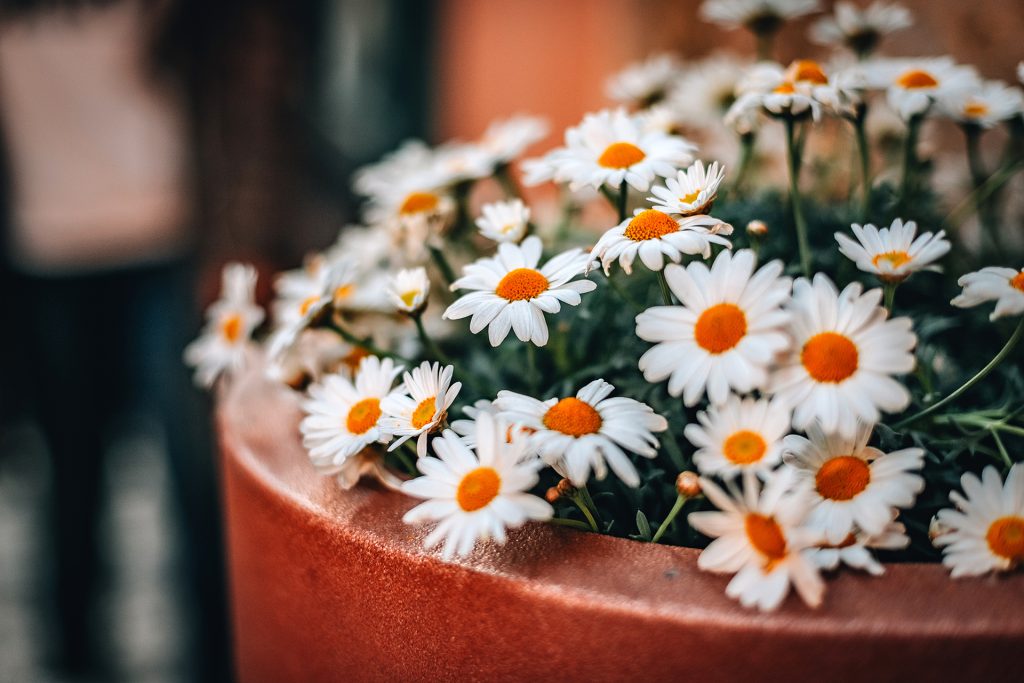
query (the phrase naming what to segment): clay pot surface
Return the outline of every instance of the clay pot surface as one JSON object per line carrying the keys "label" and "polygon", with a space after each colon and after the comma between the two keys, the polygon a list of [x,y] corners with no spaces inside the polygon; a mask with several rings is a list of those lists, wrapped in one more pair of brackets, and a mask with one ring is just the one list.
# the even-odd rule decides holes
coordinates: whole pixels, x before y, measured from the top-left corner
{"label": "clay pot surface", "polygon": [[846,571],[829,581],[824,606],[812,611],[791,594],[779,611],[767,615],[744,609],[723,594],[729,577],[698,571],[696,550],[647,544],[537,524],[511,532],[507,546],[479,548],[469,558],[448,563],[421,547],[424,530],[406,526],[400,518],[416,501],[365,481],[349,492],[314,471],[299,441],[299,396],[252,373],[238,379],[219,401],[218,422],[222,451],[235,657],[239,681],[496,681],[563,680],[823,681],[1018,680],[1024,643],[1024,575],[953,581],[941,565],[891,564],[881,579]]}

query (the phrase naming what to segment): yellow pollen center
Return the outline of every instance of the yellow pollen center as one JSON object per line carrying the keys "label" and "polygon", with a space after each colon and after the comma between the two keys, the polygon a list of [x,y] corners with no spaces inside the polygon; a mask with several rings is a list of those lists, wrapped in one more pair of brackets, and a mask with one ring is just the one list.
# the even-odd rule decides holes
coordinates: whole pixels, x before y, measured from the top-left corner
{"label": "yellow pollen center", "polygon": [[767,449],[767,445],[761,434],[748,430],[742,430],[734,433],[727,438],[723,447],[723,453],[728,460],[737,465],[746,465],[760,461]]}
{"label": "yellow pollen center", "polygon": [[863,459],[849,455],[835,457],[825,462],[818,471],[815,478],[817,491],[823,498],[839,501],[848,501],[866,489],[871,479],[870,467]]}
{"label": "yellow pollen center", "polygon": [[773,517],[766,516],[755,513],[747,513],[745,520],[745,531],[752,546],[768,560],[768,566],[786,557],[786,540],[778,524]]}
{"label": "yellow pollen center", "polygon": [[400,297],[401,301],[408,307],[412,307],[416,298],[419,293],[419,290],[411,290],[401,294]]}
{"label": "yellow pollen center", "polygon": [[459,505],[465,512],[473,512],[486,506],[498,495],[501,483],[500,475],[491,467],[481,467],[471,471],[464,476],[460,482],[457,489],[456,498]]}
{"label": "yellow pollen center", "polygon": [[747,328],[747,321],[744,312],[734,304],[722,303],[707,308],[700,316],[695,325],[694,334],[697,344],[710,353],[719,354],[734,348],[746,334]]}
{"label": "yellow pollen center", "polygon": [[369,356],[370,354],[365,348],[356,346],[340,360],[352,373],[356,372],[363,358]]}
{"label": "yellow pollen center", "polygon": [[995,520],[989,527],[986,536],[986,540],[993,553],[1014,562],[1024,561],[1024,517],[1014,516],[1006,516]]}
{"label": "yellow pollen center", "polygon": [[914,69],[904,73],[898,78],[896,82],[900,87],[910,90],[935,88],[939,84],[936,78],[926,71],[918,69]]}
{"label": "yellow pollen center", "polygon": [[701,190],[698,189],[678,199],[682,203],[690,204],[694,202],[699,198]]}
{"label": "yellow pollen center", "polygon": [[320,298],[317,294],[309,297],[302,301],[300,305],[299,310],[300,315],[305,316],[313,306],[319,302]]}
{"label": "yellow pollen center", "polygon": [[1013,277],[1010,281],[1010,286],[1024,293],[1024,270]]}
{"label": "yellow pollen center", "polygon": [[355,286],[351,284],[347,284],[338,287],[334,293],[334,300],[339,301],[343,300],[351,296],[355,289]]}
{"label": "yellow pollen center", "polygon": [[413,192],[405,198],[399,209],[399,213],[405,215],[436,210],[439,203],[438,196],[432,193],[424,192]]}
{"label": "yellow pollen center", "polygon": [[648,209],[633,217],[624,232],[626,237],[634,241],[642,241],[656,239],[679,230],[679,224],[667,214],[654,209]]}
{"label": "yellow pollen center", "polygon": [[797,60],[792,62],[787,71],[787,79],[794,82],[807,82],[822,85],[828,84],[828,78],[819,64],[812,60]]}
{"label": "yellow pollen center", "polygon": [[349,411],[346,420],[346,426],[349,432],[353,434],[363,434],[376,425],[382,413],[379,399],[375,398],[368,398],[360,401],[353,405]]}
{"label": "yellow pollen center", "polygon": [[812,337],[805,343],[801,353],[801,362],[811,377],[818,382],[829,383],[840,383],[852,376],[858,368],[859,354],[856,345],[844,335],[832,332],[823,332]]}
{"label": "yellow pollen center", "polygon": [[983,103],[974,101],[972,101],[964,106],[963,112],[965,116],[972,117],[983,117],[989,113],[989,107]]}
{"label": "yellow pollen center", "polygon": [[617,142],[608,146],[602,153],[596,162],[601,166],[607,168],[624,169],[642,161],[646,158],[646,154],[637,146],[627,142]]}
{"label": "yellow pollen center", "polygon": [[237,342],[241,335],[242,327],[241,317],[236,313],[224,319],[221,323],[221,331],[222,335],[229,343],[233,343]]}
{"label": "yellow pollen center", "polygon": [[516,301],[533,299],[548,289],[550,283],[545,276],[535,269],[527,268],[517,268],[506,274],[497,285],[495,292],[498,296],[510,301]]}
{"label": "yellow pollen center", "polygon": [[589,404],[574,397],[562,398],[544,414],[543,423],[547,428],[576,437],[588,434],[597,433],[602,425],[602,419],[597,411]]}
{"label": "yellow pollen center", "polygon": [[420,402],[412,413],[411,422],[413,428],[420,429],[432,421],[434,418],[436,410],[436,397],[430,397]]}
{"label": "yellow pollen center", "polygon": [[883,261],[889,264],[891,268],[897,268],[911,261],[911,256],[905,251],[892,251],[875,255],[871,261],[877,268]]}
{"label": "yellow pollen center", "polygon": [[777,94],[790,95],[795,94],[795,89],[794,84],[788,81],[785,81],[775,88],[774,87],[773,93]]}

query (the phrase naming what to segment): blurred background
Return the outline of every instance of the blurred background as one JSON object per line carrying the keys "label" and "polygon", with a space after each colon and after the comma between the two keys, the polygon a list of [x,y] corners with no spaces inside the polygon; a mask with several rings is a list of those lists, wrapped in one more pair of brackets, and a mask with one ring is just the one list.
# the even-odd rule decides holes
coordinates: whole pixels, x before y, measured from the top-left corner
{"label": "blurred background", "polygon": [[[603,90],[606,78],[632,61],[670,49],[688,60],[726,49],[751,55],[754,41],[744,31],[724,31],[697,19],[698,0],[298,0],[286,3],[267,0],[119,0],[95,1],[1,0],[0,5],[0,441],[0,681],[106,680],[155,681],[230,680],[211,401],[192,386],[180,353],[199,328],[202,306],[214,297],[224,260],[252,260],[265,275],[297,264],[307,250],[329,244],[342,226],[357,219],[358,205],[348,189],[349,174],[411,136],[433,141],[478,137],[493,119],[521,112],[549,118],[554,133],[534,150],[543,151],[586,112],[609,105]],[[989,77],[1014,82],[1024,24],[1021,0],[903,0],[915,14],[915,26],[885,40],[887,55],[951,55]],[[806,20],[785,27],[780,42],[780,60],[824,53],[804,39]]]}

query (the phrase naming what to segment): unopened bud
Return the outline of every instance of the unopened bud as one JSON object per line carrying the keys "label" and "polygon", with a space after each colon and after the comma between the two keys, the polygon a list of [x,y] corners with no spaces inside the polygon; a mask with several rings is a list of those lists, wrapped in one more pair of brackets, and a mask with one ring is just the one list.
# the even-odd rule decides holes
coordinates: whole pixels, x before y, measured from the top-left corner
{"label": "unopened bud", "polygon": [[930,540],[934,543],[936,539],[943,535],[944,535],[952,530],[946,524],[939,520],[938,516],[933,516],[929,524],[928,534]]}
{"label": "unopened bud", "polygon": [[694,497],[701,494],[701,488],[698,475],[694,472],[690,471],[684,471],[677,476],[676,483],[676,488],[679,495],[689,498]]}
{"label": "unopened bud", "polygon": [[549,487],[545,493],[544,497],[549,503],[554,504],[562,497],[557,487]]}
{"label": "unopened bud", "polygon": [[754,237],[762,237],[768,234],[768,228],[767,224],[760,220],[755,219],[747,223],[746,230],[747,234]]}
{"label": "unopened bud", "polygon": [[566,477],[558,482],[556,489],[560,496],[568,498],[576,495],[577,490]]}

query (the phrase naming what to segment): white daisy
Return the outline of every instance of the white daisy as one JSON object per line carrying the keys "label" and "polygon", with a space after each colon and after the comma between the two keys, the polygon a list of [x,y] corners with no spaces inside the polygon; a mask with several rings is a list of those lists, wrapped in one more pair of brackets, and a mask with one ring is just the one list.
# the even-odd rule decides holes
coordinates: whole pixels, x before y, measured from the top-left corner
{"label": "white daisy", "polygon": [[388,291],[389,297],[397,310],[407,313],[414,314],[419,313],[426,307],[430,288],[430,283],[425,268],[419,267],[411,269],[404,269],[397,272],[394,277]]}
{"label": "white daisy", "polygon": [[293,388],[300,389],[329,372],[336,372],[347,378],[353,378],[361,360],[369,354],[361,347],[354,346],[340,339],[336,331],[325,329],[306,329],[299,334],[294,344],[275,358],[268,359],[266,371],[266,376],[271,380],[283,383]]}
{"label": "white daisy", "polygon": [[791,279],[781,276],[784,266],[779,260],[768,263],[755,272],[756,256],[749,250],[740,250],[734,255],[726,250],[719,254],[711,268],[700,262],[692,262],[685,268],[674,264],[665,268],[665,276],[669,286],[681,305],[652,307],[638,315],[636,333],[642,340],[657,343],[640,357],[639,367],[648,382],[658,382],[668,379],[668,393],[673,396],[683,395],[686,406],[694,406],[706,390],[711,404],[725,403],[731,391],[745,393],[764,387],[768,380],[768,369],[777,355],[790,345],[784,329],[789,317],[781,306],[790,293]]}
{"label": "white daisy", "polygon": [[792,584],[805,603],[812,607],[820,606],[826,588],[809,551],[820,541],[820,534],[802,525],[807,506],[801,496],[792,494],[793,472],[785,467],[772,474],[762,491],[756,476],[746,476],[742,493],[733,481],[727,482],[728,493],[709,479],[700,478],[702,491],[720,511],[691,512],[687,521],[700,533],[715,539],[698,557],[698,567],[706,571],[735,574],[726,589],[726,594],[746,607],[757,607],[764,611],[774,610],[782,603]]}
{"label": "white daisy", "polygon": [[477,144],[453,141],[443,144],[435,149],[432,171],[440,186],[445,187],[490,176],[494,170],[497,160],[490,151]]}
{"label": "white daisy", "polygon": [[462,386],[460,382],[451,383],[454,368],[424,361],[420,366],[403,375],[404,391],[393,394],[380,403],[384,415],[381,422],[382,429],[397,438],[390,445],[388,450],[393,451],[410,438],[417,437],[417,452],[420,457],[426,456],[429,435],[442,429],[446,422],[447,412],[457,396]]}
{"label": "white daisy", "polygon": [[542,267],[537,269],[543,247],[540,238],[530,235],[520,245],[501,243],[495,257],[481,259],[464,267],[462,276],[451,285],[452,290],[465,289],[476,290],[456,300],[443,314],[445,319],[459,319],[471,316],[470,330],[474,335],[487,327],[490,344],[497,347],[512,329],[519,340],[544,346],[548,339],[548,330],[543,313],[559,313],[561,302],[573,306],[581,304],[581,294],[595,290],[596,284],[588,280],[573,280],[588,267],[591,257],[579,249],[569,250],[552,258]]}
{"label": "white daisy", "polygon": [[347,258],[331,262],[318,254],[308,260],[303,268],[280,273],[274,283],[277,298],[272,305],[276,327],[268,343],[268,355],[273,360],[278,359],[295,344],[301,332],[326,315],[330,307],[353,295],[356,288],[356,271],[354,263]]}
{"label": "white daisy", "polygon": [[640,483],[639,476],[626,451],[650,458],[655,458],[658,442],[653,433],[667,430],[667,421],[647,405],[626,397],[608,397],[615,389],[610,383],[597,379],[582,388],[572,397],[542,401],[506,390],[500,391],[494,403],[501,417],[530,431],[529,447],[578,487],[586,485],[592,469],[597,480],[607,476],[607,466],[628,486],[637,487]]}
{"label": "white daisy", "polygon": [[918,270],[941,270],[934,263],[951,249],[950,242],[946,240],[944,230],[935,234],[927,232],[915,237],[917,227],[914,221],[903,222],[900,218],[895,218],[890,227],[878,229],[872,224],[863,225],[852,224],[851,228],[857,241],[841,233],[834,233],[841,253],[855,263],[859,270],[874,274],[885,283],[899,283]]}
{"label": "white daisy", "polygon": [[353,188],[360,194],[367,197],[373,197],[387,193],[394,187],[412,176],[420,175],[428,170],[433,162],[433,153],[429,146],[419,140],[406,140],[395,150],[383,156],[379,161],[356,170],[353,177]]}
{"label": "white daisy", "polygon": [[792,316],[789,331],[793,341],[789,352],[771,378],[767,389],[794,407],[793,427],[804,431],[817,419],[823,431],[853,438],[857,432],[858,421],[873,425],[880,420],[880,410],[891,413],[903,411],[910,402],[909,391],[892,376],[912,372],[915,362],[912,351],[916,343],[911,320],[905,317],[888,319],[888,312],[879,305],[883,291],[876,288],[864,293],[859,283],[851,283],[839,294],[829,278],[819,272],[812,281],[800,277],[794,284],[793,296],[787,307]]}
{"label": "white daisy", "polygon": [[600,260],[605,273],[608,274],[611,266],[616,260],[627,274],[632,273],[632,265],[638,256],[643,264],[652,271],[663,269],[665,256],[673,262],[679,262],[684,254],[694,255],[699,254],[704,258],[710,257],[712,243],[731,248],[731,243],[723,236],[732,234],[732,226],[706,215],[695,215],[682,218],[675,218],[659,209],[637,209],[632,217],[605,232],[591,250],[591,257]]}
{"label": "white daisy", "polygon": [[816,12],[819,8],[819,0],[704,0],[700,8],[701,19],[729,28],[747,27],[757,32],[776,29],[787,20]]}
{"label": "white daisy", "polygon": [[547,121],[542,118],[524,115],[517,115],[507,119],[493,122],[485,132],[478,144],[493,156],[494,160],[500,164],[509,162],[520,156],[528,147],[541,140],[548,134],[549,128]]}
{"label": "white daisy", "polygon": [[849,535],[838,544],[824,545],[809,551],[814,562],[823,570],[835,570],[842,564],[852,568],[866,571],[875,576],[884,575],[884,568],[871,553],[871,549],[897,550],[906,548],[910,542],[903,524],[898,522],[890,522],[880,534],[871,535],[859,530]]}
{"label": "white daisy", "polygon": [[540,163],[528,166],[526,182],[533,185],[550,177],[558,182],[567,182],[573,191],[586,187],[599,188],[607,185],[617,190],[624,181],[638,191],[646,191],[656,176],[666,177],[674,174],[677,169],[690,163],[695,147],[685,139],[656,130],[645,129],[641,120],[631,116],[623,109],[601,111],[586,115],[580,125],[567,129],[565,136],[565,146],[548,153]]}
{"label": "white daisy", "polygon": [[781,460],[783,438],[789,431],[791,417],[789,408],[779,401],[759,400],[731,395],[726,402],[697,413],[698,424],[687,424],[683,434],[698,449],[693,455],[693,462],[702,474],[728,477],[747,471],[763,474],[770,472]]}
{"label": "white daisy", "polygon": [[881,60],[872,65],[866,73],[870,86],[887,90],[888,103],[905,120],[925,114],[935,100],[954,97],[960,92],[977,90],[978,76],[972,67],[958,65],[948,57],[937,58]]}
{"label": "white daisy", "polygon": [[525,236],[528,230],[531,211],[522,200],[516,199],[509,201],[501,201],[482,205],[482,216],[476,219],[476,224],[482,236],[495,242],[505,242],[520,243]]}
{"label": "white daisy", "polygon": [[265,311],[254,302],[257,273],[254,266],[231,262],[225,265],[222,271],[221,297],[206,310],[206,325],[199,337],[188,345],[184,352],[184,360],[190,366],[195,368],[195,381],[199,386],[210,388],[221,374],[233,375],[244,367],[253,332],[263,321]]}
{"label": "white daisy", "polygon": [[993,321],[1001,317],[1021,315],[1024,311],[1024,268],[1019,269],[989,266],[962,276],[957,283],[963,288],[963,292],[951,301],[952,305],[963,308],[973,307],[989,301],[996,301],[996,305],[989,318]]}
{"label": "white daisy", "polygon": [[506,529],[518,527],[529,520],[543,521],[552,518],[553,509],[545,500],[527,493],[538,481],[536,460],[522,462],[523,441],[509,442],[503,437],[509,426],[482,413],[476,420],[476,453],[450,429],[433,441],[432,448],[437,457],[422,457],[416,464],[424,476],[406,482],[402,487],[403,493],[427,500],[407,512],[402,519],[407,525],[435,521],[440,523],[424,538],[424,546],[428,549],[443,541],[442,556],[448,560],[454,555],[466,556],[478,541],[492,539],[499,544],[505,544]]}
{"label": "white daisy", "polygon": [[667,213],[689,216],[697,214],[708,214],[716,198],[718,189],[724,177],[724,169],[717,162],[713,162],[706,171],[702,162],[698,160],[687,169],[678,171],[676,177],[667,179],[665,186],[652,186],[651,191],[655,196],[646,198],[652,203],[652,207]]}
{"label": "white daisy", "polygon": [[743,74],[751,64],[729,53],[720,53],[689,64],[668,95],[666,102],[684,124],[691,127],[717,129],[736,98],[735,90]]}
{"label": "white daisy", "polygon": [[943,96],[939,101],[939,107],[947,116],[961,123],[974,125],[983,128],[991,128],[1003,121],[1019,117],[1024,109],[1024,94],[1019,86],[1009,86],[999,81],[985,81],[973,89],[962,89]]}
{"label": "white daisy", "polygon": [[949,495],[957,509],[942,509],[937,514],[939,522],[946,527],[946,532],[934,539],[934,544],[943,548],[943,564],[950,568],[953,577],[975,576],[994,571],[1007,571],[1019,567],[1024,561],[1024,463],[1017,463],[1011,467],[1005,481],[1001,481],[997,469],[989,465],[983,471],[980,479],[972,473],[963,473],[961,480],[964,496],[955,490]]}
{"label": "white daisy", "polygon": [[913,23],[912,13],[904,6],[894,3],[877,0],[866,7],[862,8],[850,2],[838,1],[834,7],[834,14],[820,18],[810,28],[809,35],[814,42],[823,45],[845,45],[858,54],[867,54],[873,51],[883,36],[910,27]]}
{"label": "white daisy", "polygon": [[445,232],[455,217],[456,203],[445,190],[438,189],[439,180],[435,175],[406,177],[372,198],[368,204],[365,213],[366,220],[372,224],[381,224],[394,233],[410,233],[412,238],[436,236]]}
{"label": "white daisy", "polygon": [[759,62],[749,69],[737,86],[737,99],[727,114],[727,119],[742,117],[752,110],[762,109],[773,115],[798,117],[809,115],[815,120],[819,119],[823,109],[839,113],[849,113],[859,97],[856,91],[844,89],[831,80],[822,65],[812,60],[794,60],[787,68],[772,62]]}
{"label": "white daisy", "polygon": [[[475,447],[476,441],[476,429],[475,422],[481,414],[487,414],[493,417],[498,417],[499,410],[492,401],[485,399],[480,399],[471,406],[465,406],[462,411],[466,418],[451,421],[451,428],[469,447]],[[506,439],[510,441],[522,437],[528,437],[532,430],[525,428],[520,425],[510,425],[506,432]],[[523,451],[522,458],[536,458],[536,453],[532,450],[528,449]]]}
{"label": "white daisy", "polygon": [[681,65],[676,57],[669,53],[650,56],[642,62],[633,64],[610,78],[606,85],[606,93],[612,99],[623,104],[634,106],[641,109],[645,109],[664,99],[670,88],[681,72]]}
{"label": "white daisy", "polygon": [[860,423],[853,438],[824,434],[816,422],[807,428],[807,438],[797,435],[786,436],[784,443],[784,461],[798,472],[798,482],[806,487],[810,510],[806,522],[808,526],[822,531],[828,543],[838,544],[854,531],[855,526],[870,535],[881,534],[894,516],[895,508],[910,507],[925,484],[918,472],[923,466],[924,451],[919,448],[909,448],[887,454],[868,445],[874,426]]}
{"label": "white daisy", "polygon": [[401,393],[401,388],[393,388],[394,380],[403,369],[391,360],[369,356],[363,359],[353,381],[339,374],[328,375],[309,388],[309,397],[302,405],[305,416],[300,425],[303,442],[315,467],[323,474],[335,475],[353,467],[341,479],[349,487],[355,483],[364,463],[360,460],[349,461],[371,444],[387,442],[391,437],[382,427],[382,404],[388,399]]}

